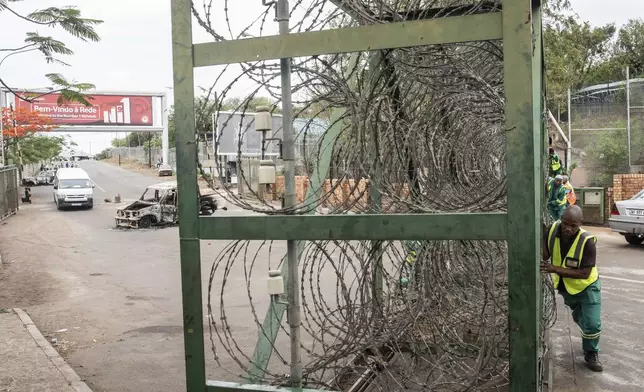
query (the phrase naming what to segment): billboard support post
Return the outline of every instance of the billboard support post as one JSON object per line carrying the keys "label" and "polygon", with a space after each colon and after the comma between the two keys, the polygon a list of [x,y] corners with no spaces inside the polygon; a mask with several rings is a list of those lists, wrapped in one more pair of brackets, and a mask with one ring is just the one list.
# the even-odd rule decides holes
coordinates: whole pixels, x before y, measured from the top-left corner
{"label": "billboard support post", "polygon": [[162,156],[163,164],[169,164],[169,120],[168,105],[167,94],[161,95],[161,117],[163,122],[162,143]]}

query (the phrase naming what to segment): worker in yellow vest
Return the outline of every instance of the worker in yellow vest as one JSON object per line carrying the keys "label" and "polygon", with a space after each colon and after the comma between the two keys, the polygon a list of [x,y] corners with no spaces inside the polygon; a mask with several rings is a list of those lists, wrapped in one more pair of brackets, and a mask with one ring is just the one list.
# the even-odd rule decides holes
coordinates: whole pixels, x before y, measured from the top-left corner
{"label": "worker in yellow vest", "polygon": [[549,148],[549,153],[550,173],[550,177],[554,177],[561,174],[562,173],[562,169],[561,162],[559,157],[553,148]]}
{"label": "worker in yellow vest", "polygon": [[566,198],[567,194],[567,189],[563,185],[563,176],[557,175],[554,179],[550,179],[547,185],[548,199],[547,207],[550,215],[554,221],[560,219],[565,209],[568,202]]}
{"label": "worker in yellow vest", "polygon": [[543,249],[543,261],[540,268],[543,273],[551,273],[554,285],[564,299],[564,304],[571,309],[573,319],[580,327],[585,361],[589,369],[596,372],[603,372],[603,367],[599,359],[599,343],[601,332],[601,286],[596,265],[596,237],[580,227],[583,221],[582,211],[578,206],[572,205],[565,210],[561,220],[554,223],[544,236]]}
{"label": "worker in yellow vest", "polygon": [[577,199],[576,194],[574,188],[570,182],[568,176],[564,175],[563,178],[563,187],[566,188],[566,196],[567,204],[568,206],[573,205],[575,204]]}

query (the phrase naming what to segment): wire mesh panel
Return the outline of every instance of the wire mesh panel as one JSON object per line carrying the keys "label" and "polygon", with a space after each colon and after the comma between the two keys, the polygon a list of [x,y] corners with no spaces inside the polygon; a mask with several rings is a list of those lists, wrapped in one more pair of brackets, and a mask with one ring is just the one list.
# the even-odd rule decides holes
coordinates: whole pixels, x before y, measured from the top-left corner
{"label": "wire mesh panel", "polygon": [[[611,187],[614,174],[630,172],[630,166],[644,165],[644,158],[641,152],[644,147],[644,79],[635,74],[630,74],[627,80],[625,71],[623,80],[586,87],[572,93],[570,109],[572,134],[572,146],[575,152],[573,160],[587,173],[586,185]],[[629,160],[629,141],[630,143],[630,163]],[[627,102],[630,97],[630,106]]]}
{"label": "wire mesh panel", "polygon": [[638,172],[644,172],[644,71],[631,71],[631,75],[633,79],[630,84],[630,112],[631,144],[630,150],[631,152],[631,166],[639,166]]}
{"label": "wire mesh panel", "polygon": [[0,221],[16,213],[19,207],[18,168],[13,166],[0,168]]}

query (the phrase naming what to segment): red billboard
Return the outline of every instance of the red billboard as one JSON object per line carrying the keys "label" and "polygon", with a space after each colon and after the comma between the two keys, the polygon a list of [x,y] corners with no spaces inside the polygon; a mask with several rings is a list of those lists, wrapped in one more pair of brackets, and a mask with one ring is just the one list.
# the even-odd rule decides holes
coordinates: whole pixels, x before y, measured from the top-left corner
{"label": "red billboard", "polygon": [[15,106],[25,108],[50,118],[54,125],[63,126],[83,125],[90,126],[153,126],[153,109],[151,96],[98,95],[92,95],[90,101],[91,107],[78,103],[70,103],[58,105],[60,94],[54,93],[38,96],[43,93],[22,92],[18,95],[28,98],[34,102],[23,101],[16,96],[15,101]]}

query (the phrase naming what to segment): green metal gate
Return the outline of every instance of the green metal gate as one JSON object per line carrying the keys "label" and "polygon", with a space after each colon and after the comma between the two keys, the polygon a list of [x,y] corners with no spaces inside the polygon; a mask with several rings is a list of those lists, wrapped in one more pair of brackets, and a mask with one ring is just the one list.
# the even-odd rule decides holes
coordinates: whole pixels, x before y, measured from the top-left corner
{"label": "green metal gate", "polygon": [[[539,272],[542,195],[543,191],[542,154],[545,147],[542,117],[542,85],[541,0],[504,0],[502,11],[409,22],[388,23],[342,29],[212,43],[192,44],[191,0],[172,0],[172,26],[178,186],[182,196],[179,202],[181,263],[187,391],[276,390],[272,387],[207,381],[205,374],[202,287],[200,264],[200,240],[284,240],[292,244],[300,240],[482,240],[506,240],[508,245],[510,374],[510,391],[538,391],[541,381],[540,358],[541,280]],[[199,67],[274,59],[440,44],[469,42],[482,40],[503,40],[504,74],[506,110],[508,200],[507,213],[452,213],[397,215],[393,214],[305,216],[226,216],[200,217],[197,193],[197,156],[195,136],[193,68]],[[321,178],[313,179],[312,188],[319,187]],[[255,359],[261,359],[261,352],[256,352]],[[296,258],[288,264],[297,263]]]}

